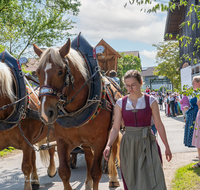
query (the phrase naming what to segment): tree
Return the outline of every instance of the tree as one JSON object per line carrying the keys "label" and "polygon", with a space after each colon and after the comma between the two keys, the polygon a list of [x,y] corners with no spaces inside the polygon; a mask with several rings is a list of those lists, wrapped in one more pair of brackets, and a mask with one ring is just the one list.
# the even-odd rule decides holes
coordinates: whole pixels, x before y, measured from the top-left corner
{"label": "tree", "polygon": [[122,78],[127,71],[131,69],[132,69],[136,70],[141,71],[141,62],[140,58],[137,58],[139,57],[132,55],[134,54],[124,55],[126,54],[122,52],[121,54],[120,52],[121,58],[118,59],[117,74],[120,79],[120,85],[123,90],[124,86],[123,88]]}
{"label": "tree", "polygon": [[158,63],[158,66],[155,67],[154,75],[161,76],[166,76],[171,82],[174,88],[175,88],[178,90],[182,89],[181,88],[180,69],[180,65],[179,48],[179,43],[174,41],[169,41],[165,42],[162,42],[157,45],[153,44],[153,46],[157,48],[156,63]]}
{"label": "tree", "polygon": [[68,31],[74,27],[74,22],[69,18],[64,18],[67,16],[66,13],[70,14],[77,15],[79,11],[80,2],[77,0],[72,1],[70,0],[8,0],[1,0],[0,9],[0,41],[2,45],[6,46],[11,54],[18,54],[18,59],[32,43],[49,47],[55,45],[60,41],[66,41],[69,36],[71,35]]}
{"label": "tree", "polygon": [[[147,4],[152,4],[152,7],[148,9],[145,9],[141,8],[141,12],[143,9],[143,11],[148,13],[160,11],[167,11],[169,10],[173,12],[176,8],[180,9],[181,6],[189,6],[188,13],[187,11],[187,16],[189,17],[193,14],[191,13],[195,13],[197,20],[197,22],[192,23],[190,18],[188,21],[180,23],[180,28],[184,27],[186,25],[189,27],[187,28],[191,27],[193,31],[198,27],[199,29],[200,27],[200,9],[199,0],[196,1],[190,5],[188,5],[189,0],[176,0],[162,1],[156,0],[152,1],[148,0],[129,0],[129,4],[134,4],[134,3],[140,6],[140,5]],[[190,55],[186,54],[187,55],[183,54],[183,59],[191,61],[192,57],[199,53],[200,49],[200,37],[196,37],[194,40],[194,43],[192,42],[193,43],[196,50]],[[181,36],[177,35],[176,38],[181,44],[181,46],[183,46],[187,47],[191,42],[193,40],[191,36],[187,36],[183,35]],[[169,38],[169,39],[173,37],[173,34],[166,34],[165,38]],[[194,57],[193,62],[196,64],[198,60],[195,58]],[[124,6],[125,7],[127,6],[127,2]]]}

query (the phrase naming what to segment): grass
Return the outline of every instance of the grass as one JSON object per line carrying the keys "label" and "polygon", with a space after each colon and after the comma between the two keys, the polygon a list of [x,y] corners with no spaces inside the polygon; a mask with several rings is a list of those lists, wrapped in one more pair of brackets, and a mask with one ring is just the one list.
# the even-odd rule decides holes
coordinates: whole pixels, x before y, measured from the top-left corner
{"label": "grass", "polygon": [[1,151],[0,152],[0,157],[2,157],[10,152],[11,152],[16,149],[12,147],[9,147]]}
{"label": "grass", "polygon": [[196,163],[192,163],[190,164],[185,166],[178,169],[175,174],[175,178],[172,182],[172,189],[175,190],[199,190],[200,188],[200,168],[197,168],[193,169],[192,166]]}

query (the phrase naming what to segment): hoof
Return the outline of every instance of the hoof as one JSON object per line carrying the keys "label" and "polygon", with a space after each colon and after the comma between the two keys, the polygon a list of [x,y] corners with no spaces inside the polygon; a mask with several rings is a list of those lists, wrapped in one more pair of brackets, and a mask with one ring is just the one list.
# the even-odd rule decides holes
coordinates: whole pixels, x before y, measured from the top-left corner
{"label": "hoof", "polygon": [[110,183],[109,181],[109,187],[119,187],[120,186],[119,181],[115,182],[111,181]]}
{"label": "hoof", "polygon": [[31,184],[32,188],[32,190],[36,190],[40,188],[38,187],[41,185],[37,184]]}
{"label": "hoof", "polygon": [[53,176],[49,175],[49,172],[48,175],[51,179],[52,178],[56,176],[57,173],[57,169],[55,173]]}

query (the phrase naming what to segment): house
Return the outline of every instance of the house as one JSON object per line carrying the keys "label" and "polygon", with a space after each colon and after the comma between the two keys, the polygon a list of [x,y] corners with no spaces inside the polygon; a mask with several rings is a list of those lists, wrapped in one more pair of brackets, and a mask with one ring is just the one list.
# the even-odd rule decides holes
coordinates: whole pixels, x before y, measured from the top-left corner
{"label": "house", "polygon": [[[175,10],[174,11],[170,11],[169,9],[166,22],[164,37],[167,34],[172,34],[172,38],[171,39],[167,38],[164,39],[167,40],[176,40],[177,35],[182,36],[187,36],[191,38],[192,38],[192,40],[190,44],[185,45],[181,46],[181,44],[179,41],[180,51],[180,57],[182,61],[181,66],[180,64],[181,78],[181,85],[183,88],[183,85],[187,85],[191,86],[192,84],[192,78],[195,76],[200,74],[200,52],[193,54],[197,49],[198,48],[194,46],[195,40],[195,39],[200,37],[200,28],[198,28],[198,23],[199,21],[197,17],[196,18],[196,13],[193,11],[191,15],[187,16],[189,10],[191,5],[196,5],[200,6],[200,2],[197,0],[189,0],[187,6],[179,6],[180,4],[180,0],[175,0],[176,5],[177,5]],[[190,26],[187,24],[181,28],[180,24],[188,21],[192,22]],[[182,55],[186,55],[188,54],[191,59],[192,60],[185,59]],[[195,22],[196,24],[196,28],[192,31],[192,26]],[[194,63],[194,59],[197,59],[197,64]],[[185,40],[182,41],[185,42]]]}
{"label": "house", "polygon": [[142,89],[146,89],[146,88],[148,85],[151,90],[155,89],[159,89],[162,86],[166,87],[167,90],[172,90],[172,85],[168,78],[167,77],[157,76],[153,75],[153,71],[156,69],[153,67],[145,67],[147,68],[142,68],[142,70],[141,74],[143,78],[143,84]]}
{"label": "house", "polygon": [[[105,48],[105,52],[102,55],[98,56],[98,61],[99,65],[101,68],[106,74],[107,75],[109,75],[109,71],[112,70],[118,71],[117,70],[118,58],[121,58],[121,55],[117,52],[107,43],[102,39],[101,39],[99,43],[95,46],[99,46],[100,45],[104,47]],[[26,68],[24,68],[28,71],[36,71],[36,70],[38,66],[38,59],[32,58],[27,59],[29,60],[27,64],[29,66]],[[46,48],[41,49],[44,51],[45,49]]]}
{"label": "house", "polygon": [[101,55],[98,56],[98,61],[100,68],[101,66],[101,70],[102,70],[107,74],[105,75],[109,75],[109,73],[112,69],[113,70],[117,71],[118,58],[121,58],[121,55],[117,52],[107,43],[102,39],[101,39],[99,43],[96,46],[102,45],[105,49],[105,52]]}
{"label": "house", "polygon": [[39,59],[33,58],[29,58],[28,61],[27,65],[26,63],[27,67],[26,66],[25,70],[30,71],[36,71],[37,67],[38,69],[39,63]]}
{"label": "house", "polygon": [[[139,58],[140,58],[139,51],[123,51],[124,54],[125,52],[125,55],[130,55],[131,54]],[[123,52],[121,52],[121,53],[122,53]]]}

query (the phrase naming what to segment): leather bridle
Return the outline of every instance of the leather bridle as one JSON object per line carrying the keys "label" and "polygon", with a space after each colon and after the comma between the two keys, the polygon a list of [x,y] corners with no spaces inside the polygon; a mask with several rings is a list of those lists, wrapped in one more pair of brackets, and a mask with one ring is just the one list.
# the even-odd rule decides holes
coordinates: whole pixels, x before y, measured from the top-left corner
{"label": "leather bridle", "polygon": [[68,64],[68,60],[64,60],[63,58],[63,60],[65,64],[65,78],[64,82],[65,81],[63,85],[62,89],[58,89],[48,85],[44,85],[40,87],[39,95],[39,99],[40,98],[44,96],[48,96],[61,100],[62,102],[64,101],[65,103],[67,99],[68,98],[64,96],[64,93],[66,89],[66,87],[69,87],[70,82],[71,82],[73,90],[75,90],[74,87],[74,78],[72,74],[71,75],[71,70]]}
{"label": "leather bridle", "polygon": [[64,94],[66,87],[69,87],[70,82],[71,82],[73,90],[75,90],[74,85],[74,80],[75,82],[73,75],[71,74],[71,70],[68,64],[68,60],[62,60],[64,61],[66,65],[65,64],[66,73],[65,77],[65,81],[63,85],[62,89],[58,89],[48,85],[44,85],[40,87],[39,95],[39,99],[40,98],[44,96],[49,96],[55,98],[59,100],[57,104],[58,108],[62,110],[62,111],[66,113],[64,109],[64,107],[71,103],[75,98],[76,96],[88,83],[100,70],[100,67],[97,67],[95,73],[91,76],[90,77],[81,87],[72,98],[68,101],[68,97],[65,97]]}

